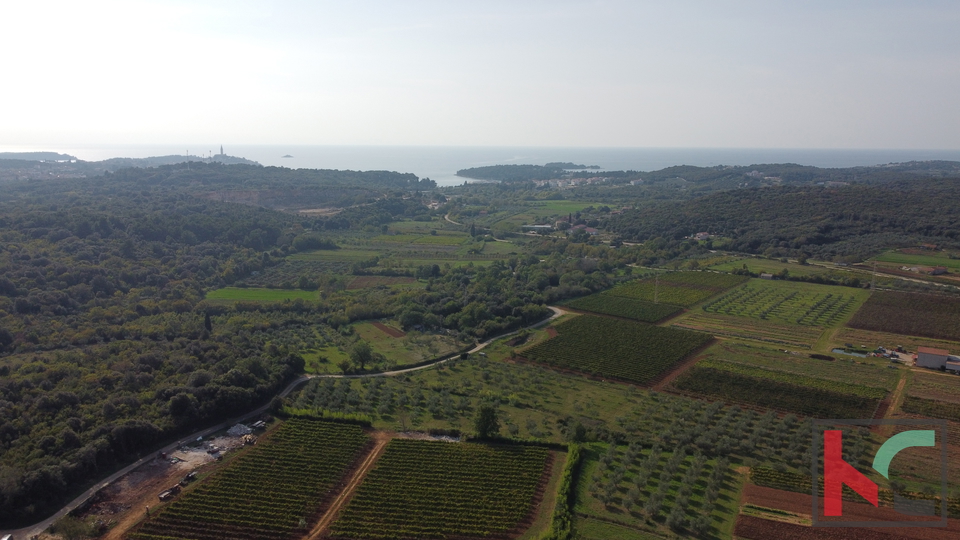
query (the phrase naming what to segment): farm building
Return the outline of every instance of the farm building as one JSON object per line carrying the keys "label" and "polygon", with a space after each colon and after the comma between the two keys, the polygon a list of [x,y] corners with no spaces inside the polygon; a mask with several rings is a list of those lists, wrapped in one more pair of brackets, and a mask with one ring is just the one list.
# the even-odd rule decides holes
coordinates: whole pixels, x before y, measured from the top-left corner
{"label": "farm building", "polygon": [[918,347],[918,351],[916,357],[916,366],[925,367],[935,369],[949,369],[952,371],[960,371],[960,357],[952,355],[946,350],[927,347]]}
{"label": "farm building", "polygon": [[553,231],[553,225],[543,224],[539,224],[535,225],[522,225],[523,230],[536,232],[539,231]]}

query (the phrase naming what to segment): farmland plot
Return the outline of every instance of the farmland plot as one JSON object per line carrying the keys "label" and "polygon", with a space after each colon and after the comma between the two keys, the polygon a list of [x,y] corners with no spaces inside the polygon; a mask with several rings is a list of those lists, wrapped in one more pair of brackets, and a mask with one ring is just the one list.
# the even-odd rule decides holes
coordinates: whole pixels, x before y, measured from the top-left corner
{"label": "farmland plot", "polygon": [[790,412],[817,418],[872,418],[880,402],[880,398],[837,392],[831,382],[809,378],[803,385],[797,384],[797,380],[791,383],[748,375],[711,367],[702,367],[698,365],[678,377],[672,384],[673,388],[682,392],[726,401]]}
{"label": "farmland plot", "polygon": [[603,293],[607,295],[661,303],[684,307],[692,306],[716,294],[739,284],[748,279],[740,276],[707,272],[676,272],[663,274],[657,278],[647,278],[626,283]]}
{"label": "farmland plot", "polygon": [[632,319],[644,322],[655,323],[681,310],[681,308],[667,304],[655,304],[651,302],[629,298],[615,296],[601,293],[579,298],[566,303],[565,305],[575,309],[596,313]]}
{"label": "farmland plot", "polygon": [[549,454],[545,448],[529,446],[502,446],[403,439],[394,439],[388,443],[386,450],[331,529],[331,538],[395,540],[499,537],[519,526],[529,514],[543,477]]}
{"label": "farmland plot", "polygon": [[305,533],[310,522],[316,518],[321,504],[352,463],[357,459],[368,440],[360,427],[305,419],[291,419],[262,442],[149,518],[129,538],[136,540],[185,539],[195,540],[234,539],[288,539]]}
{"label": "farmland plot", "polygon": [[728,337],[748,339],[770,343],[808,349],[818,340],[824,329],[818,326],[808,326],[781,324],[716,313],[694,312],[673,323],[674,327],[707,332],[720,337]]}
{"label": "farmland plot", "polygon": [[778,324],[820,327],[831,327],[839,324],[856,311],[868,296],[866,291],[851,288],[779,281],[751,280],[748,284],[725,295],[703,306],[704,312],[753,318]]}
{"label": "farmland plot", "polygon": [[847,325],[854,328],[949,340],[960,341],[960,299],[944,296],[914,293],[888,292],[876,292],[853,317]]}
{"label": "farmland plot", "polygon": [[709,342],[713,337],[701,333],[584,315],[566,321],[555,326],[559,336],[534,346],[520,354],[529,360],[561,368],[571,369],[598,376],[611,377],[625,381],[643,384],[650,382],[691,353]]}

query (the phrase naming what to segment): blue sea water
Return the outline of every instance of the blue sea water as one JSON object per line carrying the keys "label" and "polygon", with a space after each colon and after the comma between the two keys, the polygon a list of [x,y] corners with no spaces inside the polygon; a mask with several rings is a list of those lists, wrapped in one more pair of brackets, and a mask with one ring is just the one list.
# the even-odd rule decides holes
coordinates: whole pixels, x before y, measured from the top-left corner
{"label": "blue sea water", "polygon": [[[945,160],[960,161],[960,150],[834,149],[749,149],[727,148],[619,148],[396,146],[307,146],[285,145],[225,145],[224,152],[229,155],[247,158],[268,166],[361,170],[387,170],[413,173],[422,178],[428,177],[445,186],[462,184],[465,180],[455,175],[458,169],[499,164],[541,164],[560,161],[602,166],[605,170],[627,170],[650,171],[676,165],[712,166],[719,165],[749,165],[769,163],[793,163],[823,167],[865,166],[917,160]],[[90,161],[119,157],[144,157],[187,153],[206,157],[219,152],[220,143],[201,145],[90,145],[49,148],[0,148],[11,151],[42,150],[63,152]]]}

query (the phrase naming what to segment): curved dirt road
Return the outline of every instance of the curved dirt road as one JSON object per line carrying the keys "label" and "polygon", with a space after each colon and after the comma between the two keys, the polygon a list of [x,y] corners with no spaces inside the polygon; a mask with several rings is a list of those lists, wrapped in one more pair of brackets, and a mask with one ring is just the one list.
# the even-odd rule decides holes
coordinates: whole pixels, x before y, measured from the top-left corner
{"label": "curved dirt road", "polygon": [[[170,453],[183,443],[187,441],[195,440],[199,437],[206,437],[212,433],[260,415],[267,411],[269,403],[245,414],[225,421],[215,426],[194,433],[155,451],[98,482],[47,519],[33,525],[14,530],[0,530],[0,538],[11,533],[16,540],[28,539],[45,531],[55,522],[81,505],[101,489],[157,457],[158,452]],[[284,398],[302,384],[313,378],[362,378],[394,376],[426,369],[459,358],[454,356],[425,365],[385,372],[345,375],[341,374],[303,375],[292,382],[277,395]],[[544,325],[567,312],[552,306],[547,306],[554,312],[549,318],[521,329],[488,339],[478,344],[468,352],[472,354],[481,350],[494,341],[516,334],[522,330],[529,329]]]}

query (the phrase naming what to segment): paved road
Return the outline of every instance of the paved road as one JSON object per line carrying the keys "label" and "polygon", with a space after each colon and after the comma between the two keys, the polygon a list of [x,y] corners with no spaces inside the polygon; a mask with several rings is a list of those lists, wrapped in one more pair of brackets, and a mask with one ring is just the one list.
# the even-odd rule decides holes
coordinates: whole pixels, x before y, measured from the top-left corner
{"label": "paved road", "polygon": [[[99,482],[69,503],[53,515],[39,523],[16,530],[0,530],[0,537],[11,533],[15,540],[29,539],[34,535],[39,535],[55,522],[84,503],[97,492],[111,483],[157,457],[157,452],[170,453],[175,450],[184,442],[195,440],[199,437],[206,437],[213,433],[262,414],[268,409],[269,403],[255,410],[183,438],[125,467]],[[430,368],[436,365],[455,360],[459,356],[455,356],[425,365],[386,372],[346,375],[340,374],[319,374],[303,375],[292,382],[277,395],[284,398],[302,384],[313,378],[362,378],[395,376]],[[516,334],[521,330],[517,330],[481,342],[468,352],[473,353],[478,352],[494,341]],[[544,325],[566,312],[553,306],[547,306],[554,312],[549,318],[524,328],[528,329]]]}

